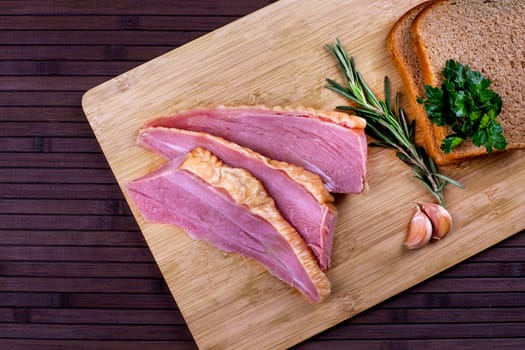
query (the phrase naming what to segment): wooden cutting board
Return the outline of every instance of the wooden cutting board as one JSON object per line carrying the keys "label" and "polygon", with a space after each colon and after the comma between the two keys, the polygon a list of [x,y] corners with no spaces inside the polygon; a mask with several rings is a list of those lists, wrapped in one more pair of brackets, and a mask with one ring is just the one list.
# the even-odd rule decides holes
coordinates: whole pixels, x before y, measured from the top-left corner
{"label": "wooden cutting board", "polygon": [[[291,346],[352,316],[499,242],[524,228],[525,184],[524,151],[514,151],[441,169],[444,173],[461,181],[467,189],[447,188],[446,197],[454,219],[453,232],[445,239],[418,251],[406,251],[402,246],[408,222],[414,210],[413,201],[432,200],[406,167],[388,150],[369,149],[368,180],[369,190],[364,194],[339,196],[337,202],[340,215],[335,235],[332,267],[328,272],[333,291],[329,299],[318,305],[311,305],[298,293],[268,274],[253,261],[222,252],[201,242],[191,240],[185,233],[172,226],[145,223],[131,202],[133,212],[174,297],[199,347],[203,349],[273,349]],[[376,92],[381,94],[384,74],[390,76],[394,90],[402,89],[399,77],[385,48],[385,37],[397,18],[420,1],[298,0],[282,0],[140,66],[90,90],[84,95],[83,106],[88,119],[120,185],[145,174],[165,161],[134,145],[137,130],[147,120],[184,109],[221,104],[230,105],[303,105],[329,110],[346,102],[323,87],[326,77],[341,79],[336,64],[322,46],[339,36],[356,60],[358,67]]]}

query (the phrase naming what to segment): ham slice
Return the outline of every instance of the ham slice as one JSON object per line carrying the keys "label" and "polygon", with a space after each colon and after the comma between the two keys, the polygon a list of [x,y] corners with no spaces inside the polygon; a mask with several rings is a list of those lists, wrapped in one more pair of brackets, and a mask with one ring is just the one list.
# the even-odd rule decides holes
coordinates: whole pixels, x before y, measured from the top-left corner
{"label": "ham slice", "polygon": [[205,133],[159,127],[140,129],[137,141],[139,145],[170,159],[186,154],[196,147],[201,147],[210,151],[218,157],[226,164],[233,167],[246,169],[261,181],[269,195],[273,198],[278,209],[282,215],[299,233],[307,243],[317,258],[321,269],[325,270],[329,267],[335,223],[337,214],[335,206],[332,204],[333,198],[323,185],[320,177],[300,167],[282,162],[271,160],[251,150],[220,138]]}
{"label": "ham slice", "polygon": [[324,113],[304,108],[294,110],[278,108],[270,109],[255,107],[239,107],[235,108],[217,107],[218,108],[192,110],[168,117],[162,117],[151,122],[146,126],[175,128],[210,133],[249,148],[270,158],[298,165],[319,175],[331,192],[344,193],[357,193],[363,191],[365,187],[367,144],[364,130],[366,123],[364,119],[339,112]]}
{"label": "ham slice", "polygon": [[127,190],[146,221],[176,225],[187,231],[192,238],[206,241],[227,252],[234,252],[254,259],[261,263],[269,272],[297,289],[312,302],[318,303],[330,293],[330,284],[307,245],[294,228],[281,216],[272,199],[266,192],[261,182],[244,169],[228,167],[209,151],[197,147],[186,155],[180,156],[159,169],[127,185]]}

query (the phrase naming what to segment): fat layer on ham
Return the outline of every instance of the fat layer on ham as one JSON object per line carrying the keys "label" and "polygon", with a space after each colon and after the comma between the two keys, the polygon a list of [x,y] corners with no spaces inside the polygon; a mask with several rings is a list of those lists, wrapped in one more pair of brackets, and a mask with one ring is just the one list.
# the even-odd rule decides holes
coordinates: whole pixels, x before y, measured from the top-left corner
{"label": "fat layer on ham", "polygon": [[146,221],[177,225],[187,231],[192,238],[206,241],[225,251],[238,253],[258,261],[275,276],[296,288],[312,302],[319,302],[330,293],[330,283],[318,266],[316,260],[305,242],[293,227],[281,216],[272,199],[266,192],[262,183],[246,170],[227,166],[207,150],[197,147],[192,151],[176,158],[158,170],[128,184],[126,189]]}
{"label": "fat layer on ham", "polygon": [[247,107],[219,107],[207,109],[197,109],[171,116],[158,118],[146,126],[175,128],[210,133],[249,148],[270,158],[298,165],[319,175],[331,192],[342,193],[357,193],[363,191],[365,187],[367,144],[364,129],[367,123],[361,118],[338,112],[322,112],[304,108],[294,109]]}
{"label": "fat layer on ham", "polygon": [[218,157],[226,164],[233,167],[246,169],[261,181],[269,195],[274,199],[277,208],[285,219],[295,228],[306,242],[318,260],[321,269],[325,270],[329,267],[335,223],[337,214],[333,203],[333,198],[325,188],[320,177],[297,166],[269,159],[251,150],[220,138],[205,133],[169,128],[147,128],[140,130],[137,141],[139,145],[160,154],[169,159],[175,158],[186,154],[196,147],[201,147],[210,151]]}

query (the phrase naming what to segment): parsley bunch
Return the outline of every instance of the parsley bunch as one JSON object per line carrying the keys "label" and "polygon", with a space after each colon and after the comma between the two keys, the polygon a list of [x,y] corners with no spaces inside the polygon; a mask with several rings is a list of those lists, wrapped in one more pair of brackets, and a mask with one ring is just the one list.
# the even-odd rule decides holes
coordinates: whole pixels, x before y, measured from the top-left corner
{"label": "parsley bunch", "polygon": [[426,98],[417,97],[418,103],[423,104],[430,120],[440,126],[449,125],[454,133],[446,136],[442,141],[441,148],[447,154],[466,139],[471,138],[475,146],[484,146],[489,155],[495,149],[502,150],[506,148],[507,142],[502,133],[503,129],[496,119],[502,109],[502,99],[498,94],[489,88],[491,82],[479,72],[471,70],[468,66],[452,60],[448,60],[442,72],[444,80],[440,88],[427,85],[425,87]]}

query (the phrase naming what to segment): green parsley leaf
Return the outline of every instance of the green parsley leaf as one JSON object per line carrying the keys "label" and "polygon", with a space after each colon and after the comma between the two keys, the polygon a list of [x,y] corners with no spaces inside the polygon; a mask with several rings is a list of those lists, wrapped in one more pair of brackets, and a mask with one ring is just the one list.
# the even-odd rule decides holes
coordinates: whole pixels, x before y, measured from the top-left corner
{"label": "green parsley leaf", "polygon": [[445,125],[445,123],[442,116],[442,112],[444,108],[443,91],[439,88],[426,85],[425,89],[426,99],[418,98],[418,103],[424,103],[426,108],[427,114],[431,121],[441,126]]}
{"label": "green parsley leaf", "polygon": [[459,91],[453,95],[454,98],[450,100],[451,108],[452,112],[454,112],[455,116],[459,118],[467,116],[468,113],[467,108],[467,97],[464,91]]}
{"label": "green parsley leaf", "polygon": [[[487,130],[486,128],[479,128],[472,136],[472,140],[474,144],[475,145],[479,147],[479,146],[483,145],[487,145],[487,152],[492,152],[491,151],[491,144],[489,144],[489,139],[488,135]],[[489,150],[490,147],[490,151]]]}
{"label": "green parsley leaf", "polygon": [[446,153],[450,153],[451,150],[462,142],[463,142],[463,138],[460,137],[454,134],[446,136],[443,140],[441,147],[444,151]]}
{"label": "green parsley leaf", "polygon": [[417,102],[423,105],[430,120],[439,126],[449,125],[454,134],[449,135],[443,140],[441,148],[445,153],[449,153],[464,140],[470,138],[476,146],[485,148],[489,154],[495,149],[501,150],[506,148],[507,143],[501,126],[496,120],[501,111],[502,105],[502,99],[497,93],[490,89],[491,82],[479,72],[471,70],[468,66],[453,60],[448,60],[442,72],[444,80],[440,87],[425,86],[425,98],[418,97]]}
{"label": "green parsley leaf", "polygon": [[492,144],[496,150],[504,150],[507,146],[507,142],[505,138],[502,133],[503,129],[499,123],[495,121],[493,121],[489,127],[489,133],[491,140]]}

